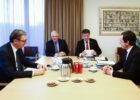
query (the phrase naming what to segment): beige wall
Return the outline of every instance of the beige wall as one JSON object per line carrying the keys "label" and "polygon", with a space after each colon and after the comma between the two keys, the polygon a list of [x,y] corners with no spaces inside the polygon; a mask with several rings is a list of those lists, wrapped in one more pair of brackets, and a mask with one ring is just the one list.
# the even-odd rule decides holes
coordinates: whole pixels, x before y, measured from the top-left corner
{"label": "beige wall", "polygon": [[140,0],[84,0],[84,28],[86,28],[90,29],[91,33],[91,38],[93,38],[97,39],[98,42],[103,52],[102,54],[103,56],[107,56],[110,60],[114,60],[114,61],[116,60],[115,55],[116,51],[116,47],[120,46],[119,41],[119,36],[100,36],[99,33],[99,7],[104,6],[134,6],[132,7],[137,6],[137,7],[140,6]]}

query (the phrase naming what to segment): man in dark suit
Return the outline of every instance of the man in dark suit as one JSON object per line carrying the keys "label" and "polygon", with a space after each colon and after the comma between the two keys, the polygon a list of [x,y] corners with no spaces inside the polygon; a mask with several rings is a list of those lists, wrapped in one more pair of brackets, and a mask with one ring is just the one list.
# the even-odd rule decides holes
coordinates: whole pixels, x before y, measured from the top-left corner
{"label": "man in dark suit", "polygon": [[56,31],[52,31],[51,34],[51,40],[46,43],[46,56],[59,56],[60,57],[68,55],[69,51],[66,41],[62,39],[59,39],[59,35]]}
{"label": "man in dark suit", "polygon": [[92,55],[95,56],[99,56],[102,52],[96,40],[95,39],[91,39],[90,36],[90,30],[86,29],[85,29],[83,30],[82,31],[82,35],[83,39],[79,41],[78,41],[75,54],[77,56],[85,56],[86,54],[85,50],[93,50],[93,51]]}
{"label": "man in dark suit", "polygon": [[[10,42],[9,42],[4,45],[0,47],[0,82],[9,82],[16,78],[33,77],[31,76],[42,75],[45,73],[45,67],[42,65],[30,62],[24,57],[23,52],[21,48],[25,45],[27,39],[26,38],[26,33],[22,30],[16,29],[11,33],[10,38]],[[38,68],[37,70],[33,71],[24,71],[24,67],[25,68],[28,67]]]}
{"label": "man in dark suit", "polygon": [[[112,75],[112,76],[121,78],[128,79],[132,80],[135,84],[140,84],[140,48],[138,48],[135,44],[136,40],[136,36],[134,32],[130,31],[126,31],[121,34],[120,43],[122,48],[126,50],[123,54],[124,55],[116,64],[111,67],[112,66],[106,67],[108,66],[103,67],[103,69],[104,73],[108,75]],[[117,71],[119,70],[122,69],[122,72]]]}

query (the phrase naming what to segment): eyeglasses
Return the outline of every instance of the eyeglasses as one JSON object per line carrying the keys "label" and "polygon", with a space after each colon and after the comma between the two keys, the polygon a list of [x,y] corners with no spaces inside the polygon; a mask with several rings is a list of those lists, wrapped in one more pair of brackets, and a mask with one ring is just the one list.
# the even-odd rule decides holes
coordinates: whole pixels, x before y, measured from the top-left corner
{"label": "eyeglasses", "polygon": [[18,40],[25,43],[27,40]]}

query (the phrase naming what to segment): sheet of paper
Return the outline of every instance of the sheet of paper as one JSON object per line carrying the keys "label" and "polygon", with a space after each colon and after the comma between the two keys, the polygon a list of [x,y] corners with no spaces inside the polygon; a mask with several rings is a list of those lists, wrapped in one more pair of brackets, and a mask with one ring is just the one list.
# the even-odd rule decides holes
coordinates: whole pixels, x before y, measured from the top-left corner
{"label": "sheet of paper", "polygon": [[114,65],[116,63],[113,61],[102,61],[98,60],[97,63],[97,65]]}
{"label": "sheet of paper", "polygon": [[85,50],[86,54],[86,57],[90,57],[93,56],[93,51],[95,50]]}
{"label": "sheet of paper", "polygon": [[102,57],[95,57],[95,60],[98,61],[102,61],[106,60],[104,56],[100,56]]}

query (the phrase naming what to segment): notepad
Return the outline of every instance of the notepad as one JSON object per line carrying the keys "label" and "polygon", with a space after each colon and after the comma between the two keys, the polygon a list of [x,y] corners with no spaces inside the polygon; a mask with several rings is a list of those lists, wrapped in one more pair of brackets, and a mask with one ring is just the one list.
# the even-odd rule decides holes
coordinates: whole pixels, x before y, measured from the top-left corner
{"label": "notepad", "polygon": [[93,55],[94,50],[85,50],[86,54],[85,56],[88,57],[92,57]]}

